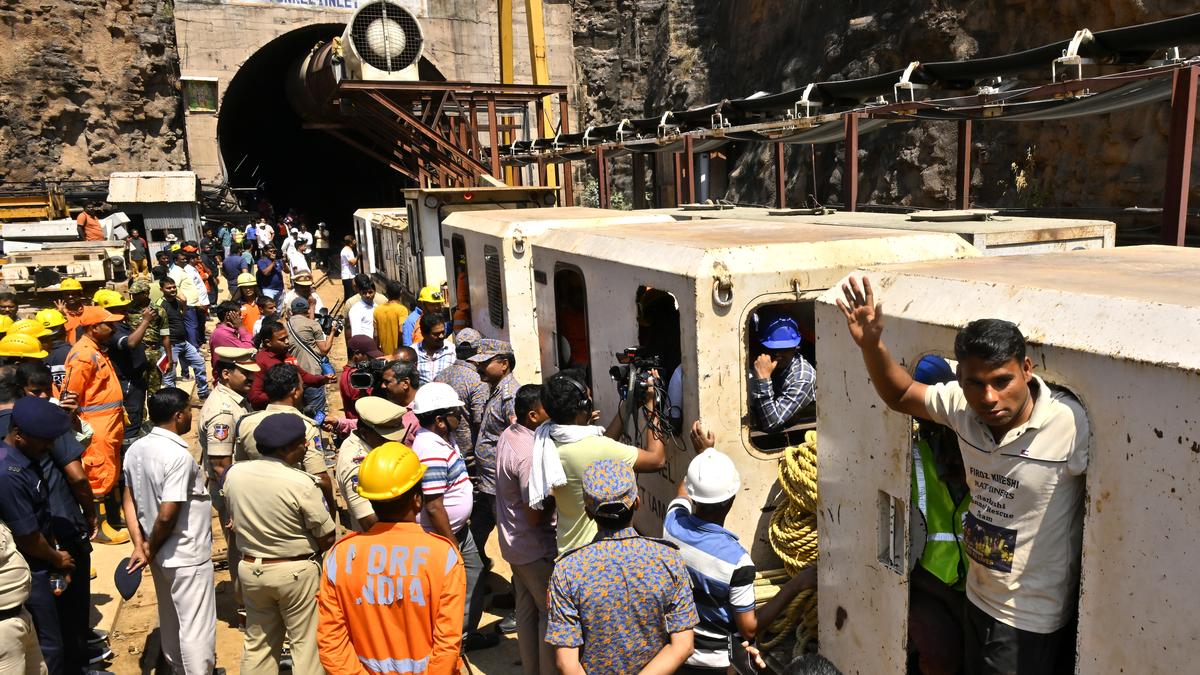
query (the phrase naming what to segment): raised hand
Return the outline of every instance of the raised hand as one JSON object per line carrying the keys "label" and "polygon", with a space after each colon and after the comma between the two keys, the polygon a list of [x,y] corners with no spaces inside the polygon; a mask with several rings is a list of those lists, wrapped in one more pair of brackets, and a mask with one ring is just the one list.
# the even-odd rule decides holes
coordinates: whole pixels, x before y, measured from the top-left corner
{"label": "raised hand", "polygon": [[707,449],[715,447],[715,437],[712,431],[705,429],[700,420],[696,420],[693,424],[690,433],[693,448],[697,452],[702,452]]}
{"label": "raised hand", "polygon": [[756,376],[760,379],[765,380],[770,378],[777,366],[778,362],[772,353],[763,353],[756,358],[753,365]]}
{"label": "raised hand", "polygon": [[883,330],[883,322],[882,303],[876,303],[869,279],[863,275],[861,282],[853,277],[841,286],[846,300],[838,299],[837,304],[846,318],[852,339],[861,348],[878,347]]}

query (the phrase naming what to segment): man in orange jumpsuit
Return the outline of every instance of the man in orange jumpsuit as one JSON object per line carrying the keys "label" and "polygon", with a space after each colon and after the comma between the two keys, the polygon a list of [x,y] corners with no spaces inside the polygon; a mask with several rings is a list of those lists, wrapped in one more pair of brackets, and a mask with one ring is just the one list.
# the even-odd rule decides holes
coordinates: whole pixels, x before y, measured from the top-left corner
{"label": "man in orange jumpsuit", "polygon": [[67,342],[73,345],[77,339],[78,329],[80,325],[79,321],[84,305],[82,285],[77,279],[71,278],[61,280],[60,289],[63,295],[61,299],[55,301],[57,309],[66,318],[65,331]]}
{"label": "man in orange jumpsuit", "polygon": [[414,664],[413,671],[434,675],[458,674],[466,591],[465,568],[454,542],[426,531],[415,521],[423,500],[420,482],[426,468],[409,447],[397,442],[387,442],[367,454],[359,468],[357,492],[369,500],[379,521],[365,533],[348,535],[332,548],[325,560],[318,598],[319,621],[316,635],[322,664],[329,673],[373,673],[396,672],[396,664]]}
{"label": "man in orange jumpsuit", "polygon": [[119,518],[112,508],[106,513],[104,500],[114,489],[120,475],[120,451],[124,433],[125,415],[121,382],[106,352],[117,321],[124,318],[95,305],[85,307],[78,321],[84,331],[66,358],[63,391],[75,393],[80,418],[91,427],[93,434],[82,457],[84,469],[105,522],[95,540],[100,543],[120,543],[128,539],[126,530],[114,526],[113,518]]}

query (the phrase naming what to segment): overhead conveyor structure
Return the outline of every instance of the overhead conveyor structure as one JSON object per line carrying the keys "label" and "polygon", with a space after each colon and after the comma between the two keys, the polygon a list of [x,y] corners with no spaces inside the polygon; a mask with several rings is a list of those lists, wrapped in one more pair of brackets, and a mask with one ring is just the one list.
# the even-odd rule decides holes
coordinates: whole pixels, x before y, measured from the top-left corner
{"label": "overhead conveyor structure", "polygon": [[[668,110],[655,117],[625,120],[502,147],[503,160],[514,165],[597,161],[601,206],[608,205],[607,160],[633,154],[635,202],[645,179],[644,156],[655,153],[676,154],[677,203],[695,202],[694,156],[733,142],[774,143],[778,206],[783,209],[783,152],[787,144],[813,145],[842,142],[846,144],[842,199],[847,210],[857,209],[857,145],[859,137],[893,124],[926,121],[958,121],[959,141],[956,207],[969,208],[970,138],[973,122],[1026,122],[1068,120],[1170,101],[1172,109],[1163,214],[1163,241],[1182,245],[1186,222],[1199,58],[1180,58],[1179,46],[1200,43],[1200,12],[1176,18],[1093,33],[1083,28],[1069,39],[1011,54],[969,60],[910,64],[907,68],[857,79],[816,82],[784,92],[721,101],[684,110]],[[1029,79],[1029,73],[1042,72],[1043,84]],[[681,170],[689,180],[678,179]]]}

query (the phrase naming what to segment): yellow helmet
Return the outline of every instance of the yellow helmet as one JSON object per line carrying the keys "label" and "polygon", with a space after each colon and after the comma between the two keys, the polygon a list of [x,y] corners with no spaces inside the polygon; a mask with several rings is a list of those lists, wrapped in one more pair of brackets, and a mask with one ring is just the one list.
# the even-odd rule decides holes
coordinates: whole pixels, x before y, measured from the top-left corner
{"label": "yellow helmet", "polygon": [[82,291],[82,285],[76,278],[67,278],[61,281],[60,286],[60,291]]}
{"label": "yellow helmet", "polygon": [[249,287],[257,285],[257,280],[254,274],[247,272],[240,273],[237,278],[237,287]]}
{"label": "yellow helmet", "polygon": [[41,359],[48,357],[48,352],[43,349],[37,338],[23,333],[11,333],[0,340],[0,356],[9,357],[17,357]]}
{"label": "yellow helmet", "polygon": [[27,335],[36,339],[43,336],[50,335],[52,331],[46,328],[43,323],[34,319],[23,319],[12,323],[8,330],[8,335],[22,334]]}
{"label": "yellow helmet", "polygon": [[418,299],[419,302],[434,303],[442,303],[444,299],[440,286],[424,286],[420,291]]}
{"label": "yellow helmet", "polygon": [[425,471],[425,467],[410,447],[398,442],[387,442],[372,450],[363,460],[359,469],[359,478],[356,490],[361,497],[372,501],[387,501],[399,498],[419,483]]}
{"label": "yellow helmet", "polygon": [[40,321],[48,329],[52,329],[66,324],[66,318],[57,309],[51,308],[47,308],[38,311],[35,316],[35,320]]}
{"label": "yellow helmet", "polygon": [[0,334],[7,333],[9,329],[14,322],[12,318],[8,315],[0,315]]}
{"label": "yellow helmet", "polygon": [[123,297],[121,293],[111,289],[102,288],[96,291],[93,297],[93,303],[106,309],[116,307],[123,307],[129,305],[129,300]]}

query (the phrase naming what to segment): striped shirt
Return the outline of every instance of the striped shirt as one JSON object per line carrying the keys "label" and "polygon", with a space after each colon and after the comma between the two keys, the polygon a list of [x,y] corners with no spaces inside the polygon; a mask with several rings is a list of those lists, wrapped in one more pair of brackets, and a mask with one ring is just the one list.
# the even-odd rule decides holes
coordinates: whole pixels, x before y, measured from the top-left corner
{"label": "striped shirt", "polygon": [[[451,530],[456,533],[466,525],[471,513],[473,501],[473,488],[463,460],[456,446],[430,430],[422,428],[417,433],[412,443],[412,449],[427,469],[420,481],[425,498],[443,496],[443,504],[450,522]],[[428,531],[433,531],[433,526],[423,509],[417,520]]]}
{"label": "striped shirt", "polygon": [[681,498],[670,502],[664,519],[663,538],[677,545],[690,574],[699,623],[695,629],[695,651],[686,664],[699,667],[728,668],[732,637],[738,633],[733,618],[735,613],[754,611],[755,598],[753,585],[756,569],[748,553],[739,542],[736,536],[725,528],[692,515],[690,501]]}
{"label": "striped shirt", "polygon": [[759,426],[759,430],[767,432],[779,431],[787,427],[800,411],[815,400],[816,377],[814,368],[800,355],[796,354],[785,370],[773,373],[770,379],[759,379],[753,370],[750,374],[750,396],[751,406]]}
{"label": "striped shirt", "polygon": [[444,370],[451,366],[457,359],[455,346],[450,340],[446,340],[441,349],[433,354],[428,353],[423,347],[423,343],[418,343],[413,346],[417,353],[417,367],[421,386],[433,381]]}

